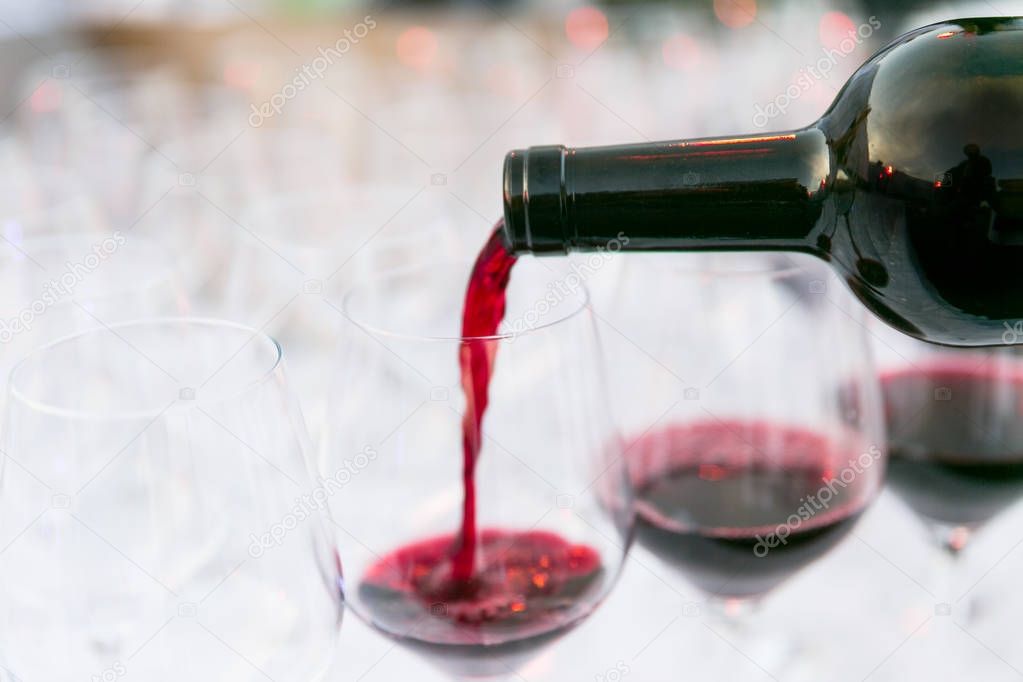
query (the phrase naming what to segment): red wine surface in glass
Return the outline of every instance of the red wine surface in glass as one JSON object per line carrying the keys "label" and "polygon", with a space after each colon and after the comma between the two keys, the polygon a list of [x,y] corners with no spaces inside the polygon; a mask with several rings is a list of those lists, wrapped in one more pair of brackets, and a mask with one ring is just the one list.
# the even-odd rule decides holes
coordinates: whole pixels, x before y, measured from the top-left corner
{"label": "red wine surface in glass", "polygon": [[956,525],[976,525],[988,520],[1023,495],[1023,365],[997,356],[964,355],[933,360],[917,366],[881,375],[891,451],[888,482],[896,492],[922,516],[941,523]]}
{"label": "red wine surface in glass", "polygon": [[475,472],[482,444],[482,423],[489,400],[489,386],[500,341],[495,337],[506,310],[506,291],[516,256],[505,249],[500,223],[477,258],[466,290],[461,331],[464,339],[459,350],[459,363],[466,407],[462,422],[464,496],[461,527],[456,534],[421,540],[395,550],[370,567],[359,588],[362,600],[371,610],[374,621],[388,632],[405,632],[408,637],[425,642],[469,646],[509,642],[544,635],[575,620],[602,571],[599,553],[590,547],[573,544],[553,533],[535,530],[478,529]]}
{"label": "red wine surface in glass", "polygon": [[637,539],[655,554],[679,567],[695,584],[708,593],[728,598],[763,594],[835,545],[852,528],[867,500],[871,477],[865,470],[847,483],[836,478],[861,452],[844,451],[820,433],[759,421],[713,421],[670,426],[643,436],[629,447],[627,456],[637,495]]}
{"label": "red wine surface in glass", "polygon": [[[472,645],[538,636],[565,624],[600,575],[601,565],[599,554],[588,546],[571,544],[556,534],[543,531],[512,531],[484,529],[475,538],[477,561],[469,584],[452,581],[453,557],[451,547],[456,538],[449,535],[427,539],[397,549],[370,567],[359,589],[364,603],[373,604],[373,618],[391,632],[413,632],[416,639],[442,644]],[[429,618],[424,618],[424,605],[429,608]]]}

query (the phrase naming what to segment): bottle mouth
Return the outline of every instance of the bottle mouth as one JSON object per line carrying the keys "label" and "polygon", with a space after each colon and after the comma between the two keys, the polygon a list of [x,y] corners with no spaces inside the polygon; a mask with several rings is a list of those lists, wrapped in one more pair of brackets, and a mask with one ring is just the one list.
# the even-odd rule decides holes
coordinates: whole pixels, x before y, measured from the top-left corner
{"label": "bottle mouth", "polygon": [[564,146],[543,146],[509,152],[505,159],[503,177],[504,199],[504,229],[505,245],[515,253],[567,253],[572,243],[568,228],[568,201],[565,178],[567,150]]}

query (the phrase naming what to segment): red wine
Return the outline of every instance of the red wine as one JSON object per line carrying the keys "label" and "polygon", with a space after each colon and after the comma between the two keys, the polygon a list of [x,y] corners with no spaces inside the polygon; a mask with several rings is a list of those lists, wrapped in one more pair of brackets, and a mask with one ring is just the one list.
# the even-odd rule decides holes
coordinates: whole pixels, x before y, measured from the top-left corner
{"label": "red wine", "polygon": [[629,466],[637,492],[638,540],[659,556],[677,565],[697,586],[709,593],[726,597],[754,596],[770,590],[798,569],[822,555],[849,533],[867,500],[862,491],[870,489],[869,474],[863,470],[847,484],[837,477],[860,453],[843,451],[821,434],[764,422],[716,421],[672,426],[639,438],[628,450]]}
{"label": "red wine", "polygon": [[368,569],[360,586],[360,595],[364,603],[371,605],[374,619],[392,633],[414,630],[414,639],[439,644],[462,645],[483,645],[538,636],[564,625],[575,617],[602,570],[599,554],[588,546],[571,544],[555,534],[542,531],[510,531],[487,529],[475,536],[476,560],[471,579],[464,583],[451,580],[457,555],[450,551],[462,538],[445,536],[423,540],[403,547],[382,558]]}
{"label": "red wine", "polygon": [[371,610],[374,621],[390,633],[407,633],[410,639],[432,644],[488,647],[544,636],[575,621],[588,606],[589,590],[598,586],[602,568],[599,553],[590,547],[573,544],[551,532],[484,529],[477,528],[475,472],[482,444],[482,423],[489,400],[488,393],[499,342],[495,337],[505,313],[507,285],[517,257],[504,247],[499,224],[476,260],[466,291],[463,313],[459,363],[466,407],[462,422],[463,487],[462,524],[456,534],[422,540],[394,550],[368,569],[359,588],[362,601]]}
{"label": "red wine", "polygon": [[[1023,118],[1023,18],[991,17],[948,21],[908,32],[877,53],[854,74],[819,121],[801,130],[587,148],[541,147],[513,151],[506,157],[503,180],[507,241],[516,252],[550,253],[607,248],[634,250],[778,250],[808,253],[829,262],[858,298],[879,317],[902,332],[924,340],[959,346],[992,346],[1023,343],[1014,325],[1023,318],[1023,145],[1019,144],[1019,123]],[[756,116],[762,129],[770,126],[773,104]]]}
{"label": "red wine", "polygon": [[498,346],[496,340],[485,340],[496,334],[505,313],[507,288],[511,270],[518,258],[503,246],[500,223],[479,254],[472,270],[464,301],[461,336],[465,340],[460,347],[459,356],[462,386],[466,399],[466,406],[462,424],[463,438],[463,520],[452,567],[452,580],[464,583],[472,578],[475,553],[476,519],[475,468],[482,444],[482,422],[489,400],[489,385]]}
{"label": "red wine", "polygon": [[889,482],[894,490],[922,516],[943,523],[958,525],[977,525],[991,518],[1023,495],[1023,366],[1007,365],[1003,358],[978,356],[940,358],[925,365],[883,375],[882,380],[890,445]]}

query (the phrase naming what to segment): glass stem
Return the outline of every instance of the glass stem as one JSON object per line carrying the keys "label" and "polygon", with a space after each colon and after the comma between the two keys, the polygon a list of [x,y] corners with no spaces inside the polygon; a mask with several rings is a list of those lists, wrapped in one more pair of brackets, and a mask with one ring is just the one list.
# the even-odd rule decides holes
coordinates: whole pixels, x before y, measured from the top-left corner
{"label": "glass stem", "polygon": [[750,673],[747,665],[752,665],[771,675],[776,675],[787,668],[793,653],[791,643],[781,630],[765,621],[762,597],[746,598],[713,598],[708,601],[704,625],[713,633],[712,637],[722,643],[723,658],[731,663],[743,658],[747,662],[740,664],[746,674]]}
{"label": "glass stem", "polygon": [[959,622],[968,623],[974,620],[974,609],[975,603],[968,591],[969,586],[963,585],[965,551],[975,529],[964,525],[931,523],[931,531],[940,550],[941,568],[936,584],[937,588],[936,595],[938,599],[935,613],[939,616],[954,616]]}

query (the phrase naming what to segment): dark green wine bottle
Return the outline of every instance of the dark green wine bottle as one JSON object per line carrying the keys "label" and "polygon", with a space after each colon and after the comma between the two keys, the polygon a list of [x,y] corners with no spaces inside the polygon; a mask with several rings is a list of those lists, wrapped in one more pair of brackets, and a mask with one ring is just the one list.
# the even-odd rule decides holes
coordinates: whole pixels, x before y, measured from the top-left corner
{"label": "dark green wine bottle", "polygon": [[536,147],[507,154],[504,170],[505,243],[513,252],[556,253],[600,248],[613,240],[626,250],[781,250],[810,253],[832,263],[865,306],[903,333],[932,342],[965,347],[1023,343],[1023,18],[978,18],[945,22],[916,30],[897,39],[860,68],[817,124],[792,132],[589,148]]}

